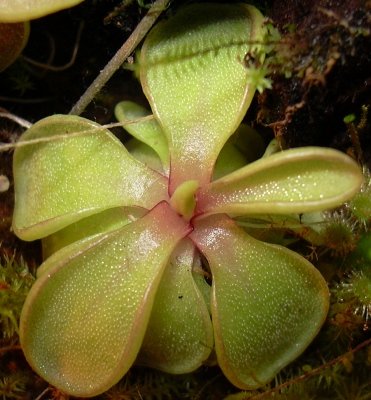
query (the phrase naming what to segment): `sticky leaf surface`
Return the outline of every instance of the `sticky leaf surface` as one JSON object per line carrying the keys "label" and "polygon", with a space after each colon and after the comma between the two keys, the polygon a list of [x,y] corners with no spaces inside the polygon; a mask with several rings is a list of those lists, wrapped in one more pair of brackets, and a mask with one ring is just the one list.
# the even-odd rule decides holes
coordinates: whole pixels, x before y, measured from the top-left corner
{"label": "sticky leaf surface", "polygon": [[[83,218],[110,208],[122,206],[134,206],[150,208],[167,197],[166,179],[130,156],[123,145],[107,130],[95,123],[80,117],[56,115],[42,120],[35,124],[23,135],[22,140],[43,139],[68,134],[62,138],[17,148],[14,156],[15,194],[15,207],[13,227],[18,236],[25,240],[32,240],[46,236]],[[87,134],[78,135],[80,131]]]}
{"label": "sticky leaf surface", "polygon": [[[144,217],[121,229],[105,236],[100,236],[96,242],[92,242],[66,257],[61,258],[50,267],[44,265],[44,271],[32,288],[22,312],[20,331],[21,344],[28,362],[46,380],[67,393],[77,396],[92,396],[100,393],[109,388],[123,376],[133,363],[138,352],[144,335],[159,282],[170,255],[180,238],[187,234],[189,228],[169,207],[166,203],[161,203]],[[57,252],[52,258],[55,262],[58,258]]]}
{"label": "sticky leaf surface", "polygon": [[169,141],[171,169],[170,195],[183,180],[198,179],[201,185],[210,180],[214,164],[220,150],[228,138],[236,129],[252,99],[255,88],[247,84],[248,74],[243,59],[249,48],[248,41],[259,41],[263,16],[254,7],[246,5],[209,4],[195,4],[185,7],[169,20],[158,24],[147,37],[142,48],[140,62],[140,75],[142,84],[153,111],[160,123]]}
{"label": "sticky leaf surface", "polygon": [[[155,119],[147,121],[141,121],[133,123],[125,124],[124,127],[132,136],[146,144],[154,150],[160,158],[165,171],[169,171],[169,151],[166,137],[158,123]],[[143,107],[131,101],[122,101],[115,106],[115,115],[118,120],[122,122],[127,122],[131,120],[135,120],[149,115],[150,113]]]}
{"label": "sticky leaf surface", "polygon": [[213,332],[209,312],[202,296],[193,278],[193,267],[196,255],[192,242],[184,239],[175,250],[162,278],[155,300],[154,306],[139,357],[139,363],[160,369],[166,372],[178,374],[191,372],[198,368],[208,358],[213,347]]}
{"label": "sticky leaf surface", "polygon": [[224,373],[233,384],[245,390],[261,386],[272,379],[278,371],[301,354],[318,332],[327,314],[329,297],[326,283],[318,271],[307,261],[297,254],[285,248],[257,241],[248,235],[225,215],[216,215],[197,220],[191,237],[208,260],[213,277],[211,306],[216,350],[218,362]]}
{"label": "sticky leaf surface", "polygon": [[351,158],[336,150],[311,147],[283,151],[250,164],[202,188],[198,195],[198,212],[209,213],[255,214],[260,213],[300,213],[316,211],[337,206],[349,199],[358,191],[363,180],[360,168]]}
{"label": "sticky leaf surface", "polygon": [[144,215],[148,211],[144,209],[123,207],[112,208],[90,216],[72,224],[48,236],[42,240],[43,254],[43,258],[45,259],[61,248],[85,238],[99,234],[104,232],[105,233],[112,231],[132,222],[139,217]]}

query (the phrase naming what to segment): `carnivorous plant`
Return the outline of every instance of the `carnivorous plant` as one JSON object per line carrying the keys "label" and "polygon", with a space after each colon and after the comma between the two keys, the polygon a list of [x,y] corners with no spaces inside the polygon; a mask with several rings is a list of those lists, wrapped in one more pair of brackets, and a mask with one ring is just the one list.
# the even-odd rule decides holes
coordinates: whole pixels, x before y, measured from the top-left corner
{"label": "carnivorous plant", "polygon": [[[286,150],[241,167],[235,156],[225,156],[225,144],[238,127],[251,101],[257,84],[255,71],[243,62],[247,52],[262,63],[263,17],[256,8],[245,4],[207,4],[189,5],[156,26],[145,39],[139,58],[141,82],[155,118],[131,124],[126,128],[143,143],[131,154],[111,132],[96,123],[77,116],[54,115],[35,123],[23,136],[22,141],[32,141],[17,149],[14,156],[15,192],[14,232],[24,240],[42,239],[46,258],[24,305],[20,326],[21,344],[28,362],[47,381],[71,395],[87,397],[101,393],[116,383],[135,362],[175,374],[193,371],[213,357],[214,349],[218,364],[227,378],[240,389],[258,388],[272,379],[278,371],[301,354],[318,332],[327,314],[329,298],[326,282],[316,268],[300,255],[284,247],[259,241],[248,234],[233,218],[248,215],[305,213],[335,207],[354,195],[361,185],[362,175],[355,161],[335,150],[313,147]],[[129,119],[146,114],[142,108],[127,104],[118,108],[117,114]],[[216,164],[233,166],[234,171],[213,180]]]}

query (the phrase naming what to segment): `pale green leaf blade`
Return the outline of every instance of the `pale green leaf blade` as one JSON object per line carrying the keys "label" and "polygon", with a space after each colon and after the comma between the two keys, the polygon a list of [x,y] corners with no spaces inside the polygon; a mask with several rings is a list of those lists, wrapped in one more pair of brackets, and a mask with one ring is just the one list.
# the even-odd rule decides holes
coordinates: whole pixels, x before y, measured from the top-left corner
{"label": "pale green leaf blade", "polygon": [[201,366],[208,358],[213,348],[213,332],[209,313],[203,297],[195,281],[193,269],[196,263],[199,269],[199,258],[191,241],[184,239],[177,247],[173,253],[169,263],[166,268],[157,292],[151,316],[138,359],[138,363],[162,370],[169,373],[179,374],[191,372]]}
{"label": "pale green leaf blade", "polygon": [[[160,174],[148,168],[130,156],[123,145],[107,130],[94,122],[75,116],[56,115],[44,119],[33,125],[22,137],[22,141],[33,140],[50,140],[39,143],[31,144],[17,148],[14,155],[15,207],[13,227],[17,235],[25,240],[32,240],[44,237],[78,220],[106,209],[123,206],[135,206],[150,209],[159,202],[167,198],[167,180]],[[66,136],[55,140],[60,135]]]}
{"label": "pale green leaf blade", "polygon": [[162,174],[167,175],[169,171],[165,171],[161,160],[158,155],[151,147],[135,138],[132,138],[124,144],[126,148],[133,157],[148,167]]}
{"label": "pale green leaf blade", "polygon": [[102,233],[106,233],[120,228],[132,222],[147,213],[147,210],[140,208],[120,207],[106,210],[82,219],[42,239],[43,258],[45,259],[63,247],[82,239]]}
{"label": "pale green leaf blade", "polygon": [[248,70],[244,64],[244,57],[252,47],[251,42],[255,44],[261,40],[263,32],[262,26],[263,18],[259,11],[253,7],[245,4],[208,4],[194,4],[183,8],[172,18],[157,25],[148,35],[142,48],[140,60],[140,78],[153,112],[167,136],[170,148],[171,169],[170,195],[184,180],[197,179],[202,185],[210,181],[215,161],[225,142],[236,129],[250,104],[255,90],[254,86],[250,85]]}
{"label": "pale green leaf blade", "polygon": [[163,271],[174,248],[179,240],[189,232],[189,226],[171,210],[167,203],[162,202],[142,218],[118,230],[105,235],[99,235],[96,241],[91,240],[78,251],[75,244],[70,245],[75,249],[67,254],[65,248],[61,250],[66,257],[59,257],[57,252],[51,257],[55,264],[45,268],[28,295],[21,315],[20,332],[21,345],[28,361],[38,374],[62,391],[75,396],[89,397],[102,393],[118,381],[129,369],[137,356],[146,328],[155,296]]}
{"label": "pale green leaf blade", "polygon": [[84,0],[52,0],[54,1],[46,0],[1,0],[0,5],[0,22],[19,22],[39,18],[48,14],[72,7],[82,2]]}
{"label": "pale green leaf blade", "polygon": [[208,260],[213,277],[212,298],[212,317],[218,362],[224,373],[233,384],[243,389],[252,389],[263,385],[271,380],[278,371],[300,355],[317,334],[327,314],[329,301],[329,295],[326,283],[320,274],[307,260],[286,248],[257,241],[248,235],[225,215],[214,215],[195,221],[195,229],[190,236]]}
{"label": "pale green leaf blade", "polygon": [[304,147],[280,152],[252,163],[202,188],[198,194],[198,213],[228,213],[236,215],[255,214],[287,214],[312,212],[335,207],[350,199],[360,188],[363,178],[359,166],[348,156],[336,150],[316,147]]}
{"label": "pale green leaf blade", "polygon": [[168,172],[169,168],[169,150],[166,137],[156,119],[135,122],[127,124],[128,121],[139,119],[151,114],[143,107],[131,101],[121,101],[115,107],[115,115],[118,121],[125,123],[124,127],[126,131],[136,138],[152,148],[160,158],[165,171]]}
{"label": "pale green leaf blade", "polygon": [[247,160],[243,153],[231,142],[227,141],[227,143],[223,147],[221,151],[218,156],[213,173],[213,180],[218,179],[240,168],[241,168],[247,164]]}
{"label": "pale green leaf blade", "polygon": [[254,129],[248,125],[241,123],[234,134],[233,134],[229,140],[246,158],[249,163],[255,161],[261,157],[264,153],[266,146],[263,137]]}

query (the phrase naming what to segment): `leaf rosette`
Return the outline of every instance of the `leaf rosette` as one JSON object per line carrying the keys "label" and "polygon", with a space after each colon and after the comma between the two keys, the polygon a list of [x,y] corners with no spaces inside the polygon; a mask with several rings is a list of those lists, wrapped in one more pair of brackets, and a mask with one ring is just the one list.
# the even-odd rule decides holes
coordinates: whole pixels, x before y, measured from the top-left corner
{"label": "leaf rosette", "polygon": [[[71,395],[87,397],[101,393],[117,382],[135,362],[176,374],[193,371],[207,361],[214,348],[218,364],[228,379],[239,388],[250,389],[260,387],[272,379],[278,371],[302,353],[318,332],[327,314],[329,298],[326,282],[316,268],[301,256],[284,247],[258,241],[239,226],[234,217],[274,214],[280,215],[316,211],[337,206],[354,195],[361,185],[362,175],[356,163],[338,151],[313,147],[283,151],[244,166],[243,156],[230,141],[251,102],[256,87],[243,60],[246,53],[262,54],[263,18],[258,10],[246,4],[223,5],[195,4],[182,9],[173,17],[157,25],[146,38],[140,56],[140,79],[156,119],[129,124],[127,130],[135,137],[128,146],[130,153],[107,129],[80,117],[55,115],[37,122],[22,136],[29,144],[16,150],[14,160],[16,200],[13,227],[17,235],[26,241],[42,238],[46,258],[23,308],[20,329],[21,343],[27,359],[34,369],[50,383]],[[125,101],[116,107],[118,119],[130,120],[146,115],[148,111]],[[54,140],[62,133],[64,140]]]}

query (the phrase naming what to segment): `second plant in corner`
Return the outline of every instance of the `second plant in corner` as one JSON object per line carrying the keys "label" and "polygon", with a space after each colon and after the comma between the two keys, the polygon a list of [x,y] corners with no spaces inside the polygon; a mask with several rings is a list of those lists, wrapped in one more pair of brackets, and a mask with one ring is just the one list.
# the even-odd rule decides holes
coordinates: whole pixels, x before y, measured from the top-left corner
{"label": "second plant in corner", "polygon": [[[34,369],[49,382],[70,395],[90,397],[102,393],[118,381],[135,362],[177,374],[193,371],[206,362],[214,348],[218,364],[231,382],[241,388],[256,388],[271,380],[278,371],[301,354],[318,332],[327,314],[329,297],[326,282],[318,271],[300,255],[283,247],[261,242],[248,235],[234,220],[235,216],[302,213],[335,207],[354,195],[361,185],[362,175],[356,163],[338,151],[313,147],[287,150],[252,163],[213,181],[215,163],[226,142],[238,127],[250,103],[257,85],[243,61],[247,53],[262,57],[263,17],[255,7],[243,4],[227,5],[197,4],[183,8],[172,18],[157,25],[146,38],[140,56],[140,79],[156,120],[137,124],[137,137],[151,147],[138,151],[150,160],[147,165],[133,157],[110,132],[97,124],[79,117],[56,115],[37,122],[23,135],[23,140],[46,139],[41,143],[29,144],[16,150],[14,161],[16,200],[13,227],[18,236],[28,241],[43,238],[45,253],[49,256],[38,270],[38,277],[27,298],[21,317],[20,336],[25,356]],[[61,134],[64,140],[53,140]]]}

